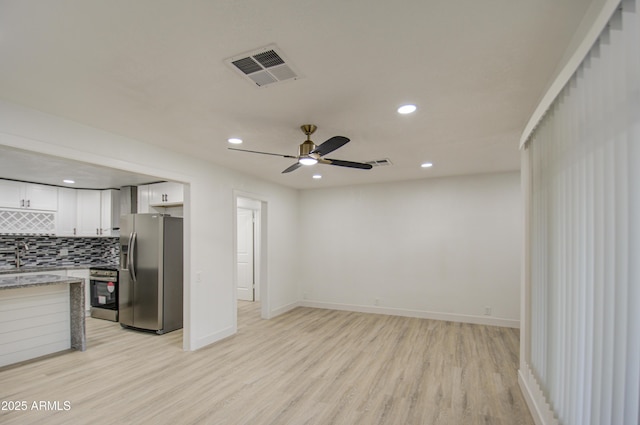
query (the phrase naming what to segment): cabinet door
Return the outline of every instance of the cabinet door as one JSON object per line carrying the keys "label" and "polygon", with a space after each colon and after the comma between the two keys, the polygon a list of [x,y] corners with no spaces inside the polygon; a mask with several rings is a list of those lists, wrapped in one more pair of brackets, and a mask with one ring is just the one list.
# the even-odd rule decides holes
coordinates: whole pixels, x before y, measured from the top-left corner
{"label": "cabinet door", "polygon": [[59,236],[72,236],[76,235],[77,213],[77,198],[75,189],[59,188],[58,191],[58,209],[56,217],[56,234]]}
{"label": "cabinet door", "polygon": [[165,185],[165,204],[176,205],[183,205],[183,185],[179,183],[167,182]]}
{"label": "cabinet door", "polygon": [[149,185],[142,185],[137,187],[137,207],[138,205],[137,213],[147,213],[151,212],[149,209],[150,197],[149,193],[150,193]]}
{"label": "cabinet door", "polygon": [[101,227],[101,196],[100,191],[94,190],[77,190],[77,236],[99,236]]}
{"label": "cabinet door", "polygon": [[166,182],[162,183],[158,183],[149,185],[149,205],[154,206],[174,206],[183,204],[183,185],[178,183],[170,182]]}
{"label": "cabinet door", "polygon": [[165,183],[159,183],[155,184],[148,185],[149,189],[149,205],[153,206],[154,205],[161,205],[164,203],[165,187]]}
{"label": "cabinet door", "polygon": [[0,180],[0,206],[8,208],[21,208],[22,195],[23,185],[22,183],[9,180]]}
{"label": "cabinet door", "polygon": [[27,183],[25,186],[25,193],[26,207],[30,209],[43,210],[56,211],[58,207],[58,188],[53,186],[40,185]]}
{"label": "cabinet door", "polygon": [[55,211],[57,210],[57,187],[5,180],[0,180],[0,206],[10,208],[33,209]]}
{"label": "cabinet door", "polygon": [[120,206],[119,199],[119,190],[110,189],[101,191],[101,235],[106,236],[116,236],[120,233],[115,229],[119,228],[119,217],[120,215],[119,210]]}

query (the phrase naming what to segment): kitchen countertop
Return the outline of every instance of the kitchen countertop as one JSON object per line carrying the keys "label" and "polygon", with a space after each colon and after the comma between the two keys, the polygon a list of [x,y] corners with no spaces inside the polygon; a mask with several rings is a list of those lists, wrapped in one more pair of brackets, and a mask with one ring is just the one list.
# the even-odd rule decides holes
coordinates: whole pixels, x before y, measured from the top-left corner
{"label": "kitchen countertop", "polygon": [[39,275],[22,276],[2,277],[0,275],[0,290],[7,289],[49,285],[55,284],[76,283],[82,283],[82,279],[74,277],[60,276],[48,274],[43,274]]}
{"label": "kitchen countertop", "polygon": [[0,269],[0,275],[11,274],[27,273],[40,272],[52,271],[67,270],[77,270],[88,269],[96,267],[117,267],[117,264],[80,264],[78,265],[47,266],[40,266],[30,267],[30,266],[18,268],[4,268]]}

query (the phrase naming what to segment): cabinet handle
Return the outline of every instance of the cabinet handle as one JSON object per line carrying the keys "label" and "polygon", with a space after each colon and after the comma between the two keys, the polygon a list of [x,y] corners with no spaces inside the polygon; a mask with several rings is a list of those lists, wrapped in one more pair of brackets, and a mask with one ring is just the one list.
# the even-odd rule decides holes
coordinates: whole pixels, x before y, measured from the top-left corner
{"label": "cabinet handle", "polygon": [[96,235],[97,235],[101,234],[99,232],[99,230],[100,229],[96,228]]}
{"label": "cabinet handle", "polygon": [[21,207],[25,207],[25,202],[23,198],[20,203]]}
{"label": "cabinet handle", "polygon": [[78,234],[76,233],[77,231],[75,227],[73,229],[73,235],[74,235]]}
{"label": "cabinet handle", "polygon": [[30,207],[30,200],[27,200],[27,207]]}

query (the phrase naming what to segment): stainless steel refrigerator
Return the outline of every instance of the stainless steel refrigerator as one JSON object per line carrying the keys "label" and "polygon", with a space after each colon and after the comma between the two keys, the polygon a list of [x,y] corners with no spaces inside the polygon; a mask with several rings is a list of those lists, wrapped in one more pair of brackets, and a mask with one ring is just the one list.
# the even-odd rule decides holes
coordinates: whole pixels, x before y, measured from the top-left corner
{"label": "stainless steel refrigerator", "polygon": [[119,285],[119,321],[123,327],[152,331],[161,334],[182,328],[183,324],[183,222],[182,218],[156,214],[128,214],[120,217],[120,262]]}

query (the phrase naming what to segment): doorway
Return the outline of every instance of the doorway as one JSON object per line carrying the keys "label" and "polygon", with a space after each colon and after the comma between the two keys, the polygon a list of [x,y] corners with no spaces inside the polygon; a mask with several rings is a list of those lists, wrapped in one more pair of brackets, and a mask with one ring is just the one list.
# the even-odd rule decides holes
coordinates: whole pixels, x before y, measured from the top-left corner
{"label": "doorway", "polygon": [[260,272],[261,220],[261,202],[257,200],[243,197],[237,197],[236,222],[236,274],[237,278],[236,283],[236,295],[238,300],[253,301],[260,301]]}
{"label": "doorway", "polygon": [[239,207],[237,207],[237,286],[236,288],[238,300],[255,301],[255,248],[254,244],[255,234],[255,210]]}

